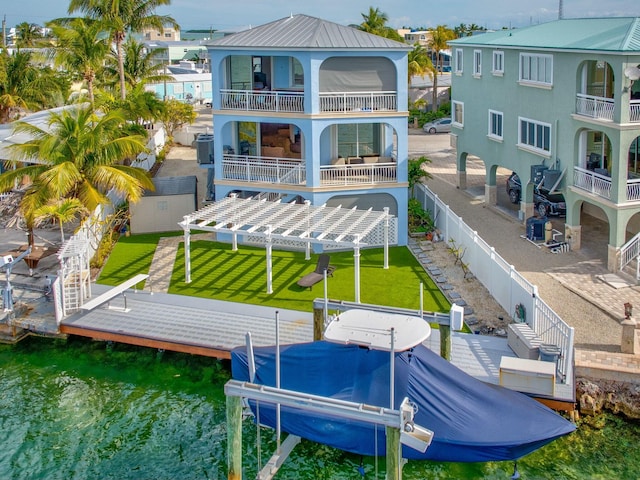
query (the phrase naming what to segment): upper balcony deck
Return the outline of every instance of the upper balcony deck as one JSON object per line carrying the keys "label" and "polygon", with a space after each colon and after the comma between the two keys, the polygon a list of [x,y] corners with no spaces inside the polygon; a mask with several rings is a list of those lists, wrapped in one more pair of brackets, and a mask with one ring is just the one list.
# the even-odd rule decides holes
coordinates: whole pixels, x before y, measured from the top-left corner
{"label": "upper balcony deck", "polygon": [[[270,90],[245,90],[221,89],[221,110],[252,111],[283,113],[305,113],[305,93],[300,91]],[[361,114],[398,111],[397,98],[397,92],[391,91],[375,91],[371,92],[320,92],[319,97],[319,113],[356,114]]]}

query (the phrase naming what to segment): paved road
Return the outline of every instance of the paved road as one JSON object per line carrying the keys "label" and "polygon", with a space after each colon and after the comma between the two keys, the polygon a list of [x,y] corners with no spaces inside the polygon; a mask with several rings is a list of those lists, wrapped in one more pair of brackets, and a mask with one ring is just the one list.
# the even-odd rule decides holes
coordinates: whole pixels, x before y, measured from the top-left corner
{"label": "paved road", "polygon": [[[596,221],[590,222],[589,230],[592,236],[583,239],[584,248],[579,251],[558,255],[551,254],[547,249],[540,249],[520,237],[525,233],[524,226],[517,220],[517,207],[509,203],[508,199],[500,195],[509,170],[500,171],[498,206],[487,206],[484,202],[484,165],[480,160],[472,159],[468,162],[467,191],[456,188],[455,163],[455,152],[449,145],[449,136],[445,134],[427,135],[412,130],[409,140],[410,157],[425,155],[433,160],[427,168],[435,177],[426,184],[455,212],[502,256],[531,282],[538,286],[541,297],[568,323],[575,328],[575,342],[577,348],[620,352],[621,328],[620,323],[623,311],[623,304],[627,301],[640,306],[640,287],[613,288],[595,277],[606,273],[603,260],[606,253],[606,225]],[[554,227],[563,232],[562,219],[554,220]]]}

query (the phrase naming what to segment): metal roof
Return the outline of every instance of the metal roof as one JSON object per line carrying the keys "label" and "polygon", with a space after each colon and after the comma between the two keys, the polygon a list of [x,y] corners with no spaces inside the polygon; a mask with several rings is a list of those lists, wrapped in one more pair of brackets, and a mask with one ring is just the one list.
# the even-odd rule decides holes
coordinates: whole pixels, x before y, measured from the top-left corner
{"label": "metal roof", "polygon": [[452,46],[483,46],[513,48],[534,48],[554,50],[570,50],[614,52],[629,54],[640,54],[640,17],[610,17],[603,18],[564,19],[519,29],[505,30],[485,33],[458,39],[448,42]]}
{"label": "metal roof", "polygon": [[179,195],[190,194],[195,194],[196,192],[197,177],[194,174],[189,176],[157,177],[153,178],[153,182],[155,187],[155,191],[144,190],[144,197],[159,196]]}
{"label": "metal roof", "polygon": [[368,33],[355,28],[334,23],[306,15],[293,15],[288,17],[215,40],[207,44],[209,48],[224,48],[301,49],[339,49],[409,50],[413,48],[406,44]]}
{"label": "metal roof", "polygon": [[316,206],[305,204],[270,202],[265,200],[243,199],[232,196],[215,202],[185,217],[180,224],[183,228],[219,232],[260,236],[284,239],[307,240],[312,243],[323,244],[340,244],[346,246],[363,246],[362,239],[382,222],[391,217],[387,212],[370,210],[345,209],[340,207]]}

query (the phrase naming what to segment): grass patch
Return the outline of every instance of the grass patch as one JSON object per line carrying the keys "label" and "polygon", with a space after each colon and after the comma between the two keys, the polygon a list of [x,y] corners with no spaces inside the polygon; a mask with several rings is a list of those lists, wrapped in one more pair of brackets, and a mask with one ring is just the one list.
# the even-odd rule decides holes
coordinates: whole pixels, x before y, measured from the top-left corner
{"label": "grass patch", "polygon": [[115,286],[138,274],[148,274],[159,239],[163,237],[174,236],[182,236],[183,232],[166,232],[160,233],[133,235],[128,237],[121,236],[112,251],[99,276],[98,282],[102,284]]}
{"label": "grass patch", "polygon": [[[266,294],[266,257],[265,248],[240,245],[238,251],[232,252],[230,244],[201,240],[191,241],[191,284],[184,283],[184,244],[180,243],[168,293],[311,312],[313,299],[324,297],[324,287],[322,282],[315,285],[312,290],[300,288],[296,283],[298,279],[315,268],[318,256],[314,254],[309,261],[305,260],[303,252],[272,250],[273,294]],[[424,311],[449,312],[450,303],[406,247],[390,247],[389,252],[389,269],[383,269],[383,248],[361,250],[360,265],[360,276],[361,302],[419,310],[419,286],[421,281],[425,290],[423,306]],[[121,239],[111,255],[100,277],[100,283],[115,285],[139,273],[147,273],[159,238],[165,234],[127,236]],[[349,301],[355,301],[355,276],[353,251],[330,252],[331,262],[336,268],[334,275],[328,279],[328,294],[331,299]]]}

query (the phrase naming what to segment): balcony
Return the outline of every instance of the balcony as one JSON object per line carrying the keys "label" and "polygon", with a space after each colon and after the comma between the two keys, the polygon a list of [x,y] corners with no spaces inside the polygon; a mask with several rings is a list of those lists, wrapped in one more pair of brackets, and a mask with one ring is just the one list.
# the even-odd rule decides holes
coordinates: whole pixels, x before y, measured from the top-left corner
{"label": "balcony", "polygon": [[324,165],[320,166],[320,180],[322,186],[368,185],[397,183],[397,165],[394,161],[387,163],[364,164],[350,165]]}
{"label": "balcony", "polygon": [[[236,181],[251,183],[267,183],[271,184],[304,186],[306,182],[306,170],[304,162],[296,160],[279,158],[238,155],[225,155],[222,164],[222,180]],[[371,185],[397,183],[397,166],[395,162],[386,163],[347,165],[326,165],[320,166],[320,186],[344,186]]]}
{"label": "balcony", "polygon": [[226,110],[260,111],[273,112],[286,112],[299,113],[304,112],[304,93],[302,92],[241,90],[221,89],[221,109]]}
{"label": "balcony", "polygon": [[[573,183],[575,187],[611,201],[611,177],[601,174],[576,166],[574,169],[574,179]],[[640,201],[640,178],[628,179],[626,183],[626,197],[623,201],[629,202],[636,201]]]}
{"label": "balcony", "polygon": [[[614,99],[583,94],[577,94],[576,99],[576,114],[597,119],[613,121],[614,115]],[[640,122],[640,100],[631,100],[629,104],[629,121],[635,123]]]}
{"label": "balcony", "polygon": [[225,155],[222,164],[222,180],[227,180],[256,183],[263,183],[289,185],[300,185],[306,183],[306,171],[304,163],[298,160],[285,159],[281,158],[248,156],[240,155]]}
{"label": "balcony", "polygon": [[340,92],[320,93],[320,111],[334,113],[354,113],[369,112],[392,111],[397,111],[397,95],[395,91],[382,91],[380,92]]}

